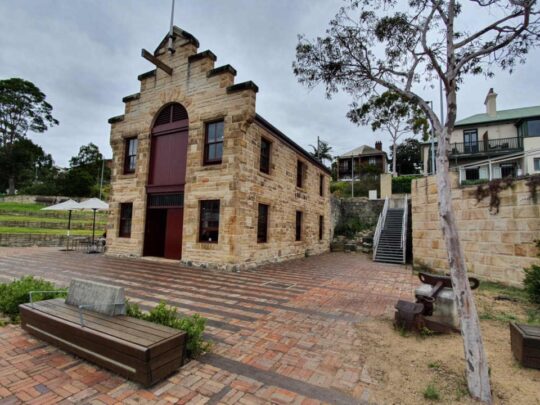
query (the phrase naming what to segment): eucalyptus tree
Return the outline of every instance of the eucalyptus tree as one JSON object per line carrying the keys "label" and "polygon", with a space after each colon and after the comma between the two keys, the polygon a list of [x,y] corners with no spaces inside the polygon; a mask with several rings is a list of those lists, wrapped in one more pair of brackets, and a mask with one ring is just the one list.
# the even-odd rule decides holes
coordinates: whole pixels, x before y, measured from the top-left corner
{"label": "eucalyptus tree", "polygon": [[18,78],[10,78],[12,79],[0,80],[0,147],[4,148],[5,158],[9,161],[7,165],[9,184],[9,194],[14,194],[17,162],[14,161],[13,147],[16,141],[26,138],[28,131],[39,133],[45,132],[50,126],[58,125],[58,121],[52,116],[52,107],[46,100],[45,94],[40,91],[40,89],[31,82]]}
{"label": "eucalyptus tree", "polygon": [[[437,177],[440,223],[448,255],[448,260],[453,287],[456,295],[465,353],[468,387],[471,397],[488,403],[492,402],[487,361],[484,349],[476,307],[468,281],[465,259],[451,202],[451,180],[448,160],[450,137],[455,124],[458,106],[457,95],[460,86],[464,86],[467,76],[482,74],[492,76],[497,68],[512,72],[516,64],[524,62],[530,49],[538,45],[540,38],[539,7],[536,0],[410,0],[406,2],[391,0],[349,0],[334,17],[324,35],[313,40],[300,36],[293,68],[300,82],[311,87],[321,84],[325,86],[328,98],[341,89],[358,99],[365,100],[382,89],[390,90],[401,95],[420,107],[428,117],[437,137]],[[438,80],[442,80],[445,96],[446,112],[444,126],[423,95],[428,87]]]}
{"label": "eucalyptus tree", "polygon": [[422,139],[426,140],[429,133],[429,125],[427,117],[422,109],[398,93],[391,91],[386,91],[380,95],[373,96],[359,107],[357,103],[353,103],[351,111],[348,112],[347,116],[352,122],[365,125],[370,124],[373,131],[380,130],[384,130],[390,135],[392,142],[392,172],[393,176],[397,176],[397,143],[400,137],[405,134],[409,134],[413,135],[422,134]]}

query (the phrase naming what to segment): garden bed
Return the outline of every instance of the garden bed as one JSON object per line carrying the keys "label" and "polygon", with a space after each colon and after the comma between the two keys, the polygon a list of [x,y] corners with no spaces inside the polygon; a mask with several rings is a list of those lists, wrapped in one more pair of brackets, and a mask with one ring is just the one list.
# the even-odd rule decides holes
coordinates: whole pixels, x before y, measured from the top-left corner
{"label": "garden bed", "polygon": [[[363,379],[373,382],[369,386],[370,400],[376,403],[413,403],[417,404],[438,402],[443,403],[476,404],[468,395],[464,369],[465,365],[462,340],[460,334],[421,336],[406,334],[393,328],[391,316],[387,318],[359,324],[357,329],[358,337],[363,343],[361,356],[366,358],[366,366]],[[523,323],[540,324],[540,311],[538,307],[528,303],[523,291],[491,283],[481,283],[480,289],[475,291],[475,298],[481,320],[481,326],[490,369],[494,403],[505,404],[537,404],[540,397],[540,370],[522,368],[512,355],[508,322],[514,320]]]}

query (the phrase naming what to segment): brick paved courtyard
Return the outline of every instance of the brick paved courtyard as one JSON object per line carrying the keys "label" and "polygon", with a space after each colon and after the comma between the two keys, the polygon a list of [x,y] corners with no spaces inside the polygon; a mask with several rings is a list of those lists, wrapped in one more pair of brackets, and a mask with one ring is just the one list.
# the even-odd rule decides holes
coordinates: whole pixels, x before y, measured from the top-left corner
{"label": "brick paved courtyard", "polygon": [[[123,286],[130,300],[147,309],[164,300],[184,314],[198,313],[207,318],[207,337],[215,343],[212,352],[188,364],[166,380],[149,389],[141,389],[136,385],[31,337],[17,326],[0,327],[0,403],[81,403],[104,404],[120,403],[241,404],[312,404],[325,403],[348,404],[369,403],[371,378],[357,349],[361,343],[356,331],[366,319],[392,313],[395,301],[401,297],[411,298],[415,280],[405,267],[371,262],[367,257],[355,254],[335,253],[261,267],[255,270],[236,273],[191,269],[169,262],[116,258],[47,249],[0,249],[0,282],[24,275],[36,275],[65,286],[74,277]],[[291,285],[285,289],[270,282]]]}

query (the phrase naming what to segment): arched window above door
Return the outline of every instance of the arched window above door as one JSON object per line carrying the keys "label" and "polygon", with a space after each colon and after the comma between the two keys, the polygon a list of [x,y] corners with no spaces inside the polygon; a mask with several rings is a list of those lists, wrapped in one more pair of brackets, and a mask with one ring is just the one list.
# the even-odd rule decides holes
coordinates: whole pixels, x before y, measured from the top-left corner
{"label": "arched window above door", "polygon": [[158,114],[154,122],[152,133],[164,131],[168,131],[174,129],[179,129],[188,126],[188,114],[186,109],[181,105],[176,103],[172,103],[164,107]]}

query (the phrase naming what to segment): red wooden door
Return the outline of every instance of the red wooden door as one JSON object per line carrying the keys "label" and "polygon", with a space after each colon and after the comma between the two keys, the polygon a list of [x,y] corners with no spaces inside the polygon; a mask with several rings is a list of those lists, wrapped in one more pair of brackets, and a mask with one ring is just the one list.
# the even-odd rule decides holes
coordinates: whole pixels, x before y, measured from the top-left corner
{"label": "red wooden door", "polygon": [[164,253],[164,244],[166,231],[167,217],[167,210],[163,209],[148,209],[147,214],[145,231],[144,250],[143,255],[148,256],[163,257]]}
{"label": "red wooden door", "polygon": [[164,257],[166,258],[179,260],[181,257],[182,241],[183,219],[183,208],[172,208],[167,210],[167,218],[165,238],[165,244]]}

